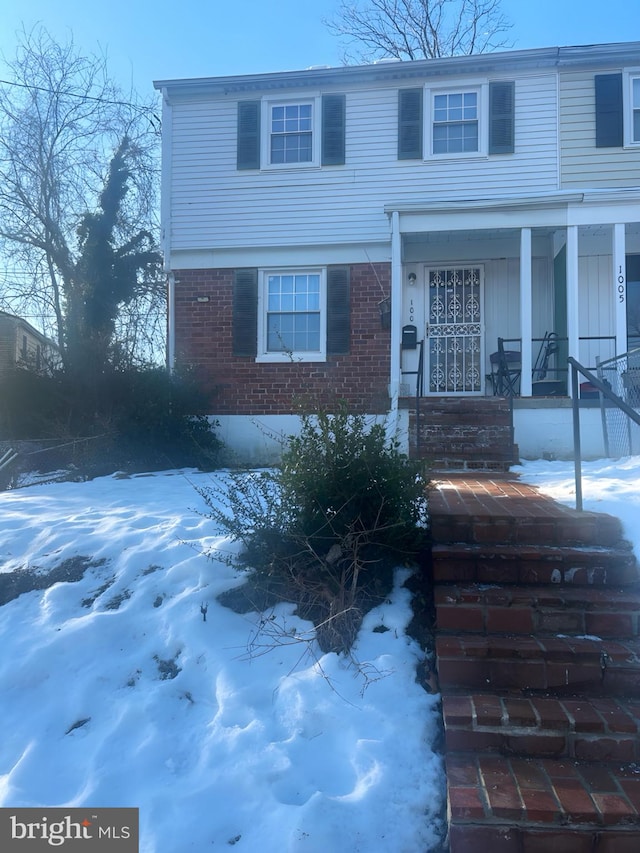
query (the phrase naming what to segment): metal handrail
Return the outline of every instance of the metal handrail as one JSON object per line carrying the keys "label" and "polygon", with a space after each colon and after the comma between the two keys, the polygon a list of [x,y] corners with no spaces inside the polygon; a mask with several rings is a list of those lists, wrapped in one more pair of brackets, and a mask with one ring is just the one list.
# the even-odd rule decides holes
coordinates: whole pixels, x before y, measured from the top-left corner
{"label": "metal handrail", "polygon": [[[578,340],[582,343],[586,342],[603,341],[607,341],[615,345],[616,340],[615,336],[610,335],[579,336]],[[568,375],[569,371],[568,367],[555,366],[557,367],[547,367],[547,373],[552,374],[557,377],[559,377],[564,374]],[[503,338],[503,343],[518,343],[522,348],[522,337],[516,337],[512,338]],[[567,336],[562,336],[556,335],[554,340],[558,343],[566,344],[569,340]],[[541,344],[546,340],[542,337],[534,337],[530,339],[532,344]],[[532,373],[535,368],[533,366]],[[620,358],[618,356],[613,358]]]}
{"label": "metal handrail", "polygon": [[574,462],[576,493],[576,509],[581,512],[583,508],[582,487],[580,422],[579,413],[579,395],[578,372],[582,374],[598,391],[637,424],[640,425],[640,415],[615,393],[611,389],[606,383],[572,357],[568,357],[567,361],[571,368],[571,372],[574,454]]}

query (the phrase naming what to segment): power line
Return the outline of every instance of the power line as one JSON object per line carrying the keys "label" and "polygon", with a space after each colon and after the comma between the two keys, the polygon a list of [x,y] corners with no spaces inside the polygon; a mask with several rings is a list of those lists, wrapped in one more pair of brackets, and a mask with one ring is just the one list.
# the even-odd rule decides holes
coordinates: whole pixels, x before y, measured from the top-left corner
{"label": "power line", "polygon": [[[65,91],[63,95],[85,101],[90,101],[112,105],[128,107],[146,115],[154,130],[159,130],[161,123],[160,117],[149,107],[144,107],[129,101],[113,99],[76,93],[71,91]],[[55,90],[33,84],[28,84],[0,79],[0,84],[25,89],[31,91],[37,91],[52,95],[57,95],[62,94]]]}
{"label": "power line", "polygon": [[[141,111],[151,111],[151,108],[141,106],[129,101],[105,98],[103,97],[80,94],[70,91],[64,91],[65,96],[74,97],[83,100],[88,100],[115,105],[128,106]],[[22,83],[0,79],[0,84],[31,90],[40,91],[49,94],[62,94],[56,90],[32,84]]]}

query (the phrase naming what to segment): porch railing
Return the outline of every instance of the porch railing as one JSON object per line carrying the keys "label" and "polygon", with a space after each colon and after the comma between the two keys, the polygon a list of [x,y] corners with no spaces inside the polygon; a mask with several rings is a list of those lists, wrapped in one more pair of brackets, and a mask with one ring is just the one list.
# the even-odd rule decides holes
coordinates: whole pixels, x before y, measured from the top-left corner
{"label": "porch railing", "polygon": [[[570,356],[568,362],[571,372],[573,425],[574,461],[576,498],[576,509],[582,512],[583,504],[582,487],[580,417],[578,373],[584,376],[587,381],[598,390],[601,400],[601,406],[603,410],[609,406],[615,407],[634,423],[640,426],[640,414],[626,401],[612,390],[611,383],[603,378],[598,377],[590,370]],[[640,350],[636,350],[618,357],[618,359],[624,359],[636,353],[640,356]]]}
{"label": "porch railing", "polygon": [[[568,337],[554,335],[555,342],[559,345],[560,351],[553,355],[549,363],[545,368],[545,372],[550,378],[558,380],[564,379],[566,384],[570,370],[568,355],[563,355],[563,347],[565,354],[568,341]],[[616,336],[579,336],[579,343],[588,347],[591,355],[594,355],[595,363],[586,369],[596,372],[599,357],[592,352],[597,345],[598,351],[602,346],[603,342],[607,342],[610,351],[615,353]],[[502,338],[503,345],[515,344],[522,350],[522,337]],[[538,345],[539,350],[546,342],[546,336],[531,338],[532,345]],[[563,395],[566,396],[566,388]]]}

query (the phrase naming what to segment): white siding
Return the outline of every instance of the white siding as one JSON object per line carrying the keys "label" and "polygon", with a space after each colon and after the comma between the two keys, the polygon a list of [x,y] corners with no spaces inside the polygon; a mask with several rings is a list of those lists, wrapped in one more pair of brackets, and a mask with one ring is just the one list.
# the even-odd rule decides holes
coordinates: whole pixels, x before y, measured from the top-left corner
{"label": "white siding", "polygon": [[[640,149],[595,148],[595,89],[594,78],[597,71],[562,73],[560,80],[561,184],[563,188],[582,187],[628,187],[640,185]],[[606,73],[616,73],[609,68]]]}
{"label": "white siding", "polygon": [[[485,322],[487,359],[491,352],[496,352],[498,337],[509,338],[520,338],[520,258],[504,258],[491,261],[485,263]],[[532,330],[534,339],[544,337],[545,332],[553,330],[553,287],[550,272],[550,261],[544,257],[533,257],[532,262]],[[520,349],[520,343],[507,344],[507,349]],[[533,344],[534,358],[539,344]]]}
{"label": "white siding", "polygon": [[[612,259],[610,255],[579,256],[579,333],[581,338],[606,337],[613,337],[615,333],[614,303],[611,280]],[[588,341],[582,340],[580,344],[579,361],[587,367],[595,367],[597,355],[603,360],[614,355],[615,341]]]}
{"label": "white siding", "polygon": [[171,249],[176,250],[251,246],[375,242],[389,240],[389,224],[383,208],[386,203],[423,202],[519,194],[557,189],[556,100],[556,73],[516,79],[516,153],[465,160],[397,161],[397,88],[364,89],[347,92],[346,166],[265,171],[236,171],[236,98],[174,104],[173,109],[171,189]]}

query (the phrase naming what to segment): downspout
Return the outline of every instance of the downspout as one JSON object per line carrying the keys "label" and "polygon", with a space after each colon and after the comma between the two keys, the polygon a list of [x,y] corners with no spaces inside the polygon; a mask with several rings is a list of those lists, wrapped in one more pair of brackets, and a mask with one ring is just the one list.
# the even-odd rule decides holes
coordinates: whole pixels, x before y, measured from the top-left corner
{"label": "downspout", "polygon": [[167,367],[170,373],[174,373],[175,365],[175,277],[171,269],[171,193],[172,171],[172,107],[170,103],[167,89],[163,87],[162,95],[161,180],[161,245],[164,262],[164,268],[167,273]]}
{"label": "downspout", "polygon": [[173,374],[175,367],[175,276],[173,272],[169,272],[167,280],[167,309],[168,313],[167,322],[167,367],[170,374]]}
{"label": "downspout", "polygon": [[399,221],[399,211],[393,211],[391,217],[391,328],[390,351],[390,374],[389,391],[390,403],[388,432],[393,439],[398,438],[399,418],[400,364],[402,295],[402,267],[401,244]]}

